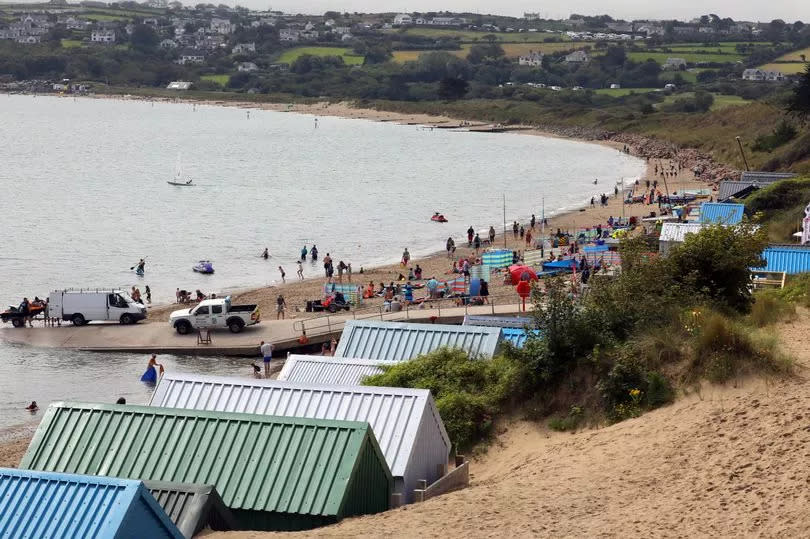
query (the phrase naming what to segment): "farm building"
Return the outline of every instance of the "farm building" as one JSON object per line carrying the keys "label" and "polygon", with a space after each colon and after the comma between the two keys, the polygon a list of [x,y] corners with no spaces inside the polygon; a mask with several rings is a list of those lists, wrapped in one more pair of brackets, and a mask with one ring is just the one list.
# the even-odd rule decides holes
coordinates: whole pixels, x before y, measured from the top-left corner
{"label": "farm building", "polygon": [[319,385],[277,381],[180,374],[172,374],[163,376],[156,388],[151,401],[151,406],[246,413],[314,419],[345,420],[368,422],[387,461],[395,482],[394,492],[403,494],[403,501],[410,501],[419,480],[427,480],[429,485],[441,476],[438,469],[447,463],[451,445],[442,421],[429,390],[382,387]]}
{"label": "farm building", "polygon": [[393,480],[370,426],[366,423],[123,405],[72,403],[54,403],[47,410],[20,464],[22,469],[92,474],[146,480],[214,485],[241,528],[260,530],[289,530],[308,529],[336,522],[345,517],[384,511],[390,507]]}
{"label": "farm building", "polygon": [[312,384],[343,385],[360,385],[365,377],[382,373],[380,365],[391,364],[382,361],[347,358],[330,358],[326,357],[291,354],[287,358],[283,367],[278,376],[278,381],[297,382]]}
{"label": "farm building", "polygon": [[182,539],[183,536],[141,482],[133,480],[37,471],[0,468],[0,535],[4,537],[64,539],[83,538],[121,538],[138,537]]}
{"label": "farm building", "polygon": [[213,486],[192,484],[151,481],[147,481],[143,483],[167,515],[186,539],[190,539],[206,527],[219,531],[225,531],[237,529],[237,524],[230,510],[226,507]]}
{"label": "farm building", "polygon": [[703,203],[700,207],[700,222],[706,224],[713,224],[734,225],[741,222],[744,214],[744,204],[714,203]]}
{"label": "farm building", "polygon": [[473,356],[492,357],[497,351],[501,333],[500,328],[430,324],[419,324],[348,320],[345,325],[342,335],[335,353],[335,357],[350,357],[395,362],[409,360],[419,355],[428,353],[443,347],[461,348]]}

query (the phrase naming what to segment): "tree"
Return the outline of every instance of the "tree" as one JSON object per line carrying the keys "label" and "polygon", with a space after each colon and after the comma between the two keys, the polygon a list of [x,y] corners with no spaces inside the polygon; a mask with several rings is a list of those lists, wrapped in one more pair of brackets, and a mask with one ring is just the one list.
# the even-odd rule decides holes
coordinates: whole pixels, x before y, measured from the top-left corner
{"label": "tree", "polygon": [[505,53],[501,46],[493,42],[488,44],[480,44],[472,45],[467,56],[467,60],[471,63],[475,64],[479,64],[488,59],[497,59],[503,57]]}
{"label": "tree", "polygon": [[810,65],[808,65],[801,77],[798,85],[794,88],[793,95],[789,98],[787,106],[787,111],[797,117],[802,121],[806,121],[810,115]]}
{"label": "tree", "polygon": [[145,25],[141,24],[134,27],[130,40],[133,48],[141,52],[147,53],[155,50],[159,42],[159,38],[153,29]]}
{"label": "tree", "polygon": [[775,19],[770,22],[766,31],[765,32],[765,37],[770,41],[776,43],[781,41],[784,37],[785,31],[787,27],[786,23],[780,19]]}
{"label": "tree", "polygon": [[469,83],[463,79],[446,77],[440,81],[438,94],[441,99],[448,100],[455,100],[463,98],[467,93],[469,89]]}

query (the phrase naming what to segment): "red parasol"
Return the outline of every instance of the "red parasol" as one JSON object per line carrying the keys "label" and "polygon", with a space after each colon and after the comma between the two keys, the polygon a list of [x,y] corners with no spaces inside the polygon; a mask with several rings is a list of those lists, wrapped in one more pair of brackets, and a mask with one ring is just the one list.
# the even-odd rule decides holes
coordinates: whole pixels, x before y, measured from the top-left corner
{"label": "red parasol", "polygon": [[532,281],[539,280],[535,272],[531,267],[524,265],[513,265],[508,268],[512,278],[512,284],[515,285],[522,280],[527,281]]}

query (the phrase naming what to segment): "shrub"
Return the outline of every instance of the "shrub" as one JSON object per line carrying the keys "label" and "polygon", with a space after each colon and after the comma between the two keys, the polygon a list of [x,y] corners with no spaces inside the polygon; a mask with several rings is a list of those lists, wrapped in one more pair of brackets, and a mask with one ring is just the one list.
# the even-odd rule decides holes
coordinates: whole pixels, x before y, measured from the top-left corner
{"label": "shrub", "polygon": [[810,307],[810,273],[805,273],[788,277],[785,287],[777,291],[777,294],[783,299],[790,302],[797,303],[805,307]]}
{"label": "shrub", "polygon": [[770,134],[758,136],[752,146],[752,151],[763,152],[769,152],[791,141],[797,134],[797,130],[789,123],[783,119]]}
{"label": "shrub", "polygon": [[509,354],[488,360],[471,359],[463,350],[445,348],[387,368],[384,373],[366,378],[363,383],[367,385],[397,387],[422,388],[431,390],[451,441],[458,449],[465,450],[491,434],[493,418],[500,413],[511,399],[522,399],[527,393],[527,380],[531,379],[517,357]]}
{"label": "shrub", "polygon": [[550,429],[561,432],[564,431],[572,431],[577,429],[583,420],[584,416],[584,411],[582,407],[573,405],[565,416],[559,416],[551,419],[548,424]]}
{"label": "shrub", "polygon": [[769,290],[756,293],[754,297],[754,302],[749,317],[751,323],[757,327],[762,327],[785,320],[789,320],[795,317],[796,311],[795,306],[787,300],[776,290]]}

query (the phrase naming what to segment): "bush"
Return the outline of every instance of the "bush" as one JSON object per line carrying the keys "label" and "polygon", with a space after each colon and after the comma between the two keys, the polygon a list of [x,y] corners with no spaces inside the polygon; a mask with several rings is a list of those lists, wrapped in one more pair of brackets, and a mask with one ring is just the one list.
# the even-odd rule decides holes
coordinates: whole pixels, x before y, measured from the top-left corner
{"label": "bush", "polygon": [[782,120],[773,131],[773,132],[767,135],[759,135],[752,146],[752,150],[758,152],[769,152],[791,141],[797,134],[797,130],[789,123],[785,120]]}
{"label": "bush", "polygon": [[794,318],[796,314],[795,306],[787,300],[777,290],[769,290],[756,293],[754,296],[754,302],[749,317],[752,324],[757,327],[762,327]]}
{"label": "bush", "polygon": [[502,412],[510,400],[521,399],[527,395],[526,380],[530,379],[516,356],[509,354],[489,360],[470,359],[464,350],[445,348],[387,368],[384,373],[366,378],[363,383],[367,385],[397,387],[421,388],[430,389],[451,441],[457,449],[466,450],[491,434],[493,418]]}
{"label": "bush", "polygon": [[549,429],[561,432],[566,431],[572,431],[577,429],[583,420],[584,416],[584,411],[582,407],[578,406],[572,406],[567,415],[553,418],[548,422]]}
{"label": "bush", "polygon": [[810,273],[805,273],[788,277],[785,287],[777,291],[777,295],[784,300],[795,303],[810,308]]}

